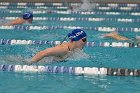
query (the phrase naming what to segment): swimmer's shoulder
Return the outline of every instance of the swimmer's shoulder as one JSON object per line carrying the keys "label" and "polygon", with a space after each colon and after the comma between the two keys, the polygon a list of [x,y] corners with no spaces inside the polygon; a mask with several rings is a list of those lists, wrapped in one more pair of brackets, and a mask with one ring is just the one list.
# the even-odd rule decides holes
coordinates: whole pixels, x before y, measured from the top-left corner
{"label": "swimmer's shoulder", "polygon": [[69,51],[71,51],[71,44],[68,42],[62,44],[59,46],[64,48],[62,49],[65,49]]}

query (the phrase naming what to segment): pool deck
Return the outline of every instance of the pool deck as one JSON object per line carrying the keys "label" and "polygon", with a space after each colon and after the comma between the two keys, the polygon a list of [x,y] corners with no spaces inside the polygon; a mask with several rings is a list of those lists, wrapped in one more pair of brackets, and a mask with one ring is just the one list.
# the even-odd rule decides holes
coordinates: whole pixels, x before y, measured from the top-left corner
{"label": "pool deck", "polygon": [[[11,2],[12,3],[17,2],[15,3],[19,2],[17,3],[26,2],[28,2],[26,3],[31,2],[41,3],[48,2],[54,2],[58,3],[65,2],[81,2],[81,0],[0,0],[0,2]],[[91,2],[105,3],[114,3],[112,2],[119,3],[140,3],[140,0],[91,0]]]}

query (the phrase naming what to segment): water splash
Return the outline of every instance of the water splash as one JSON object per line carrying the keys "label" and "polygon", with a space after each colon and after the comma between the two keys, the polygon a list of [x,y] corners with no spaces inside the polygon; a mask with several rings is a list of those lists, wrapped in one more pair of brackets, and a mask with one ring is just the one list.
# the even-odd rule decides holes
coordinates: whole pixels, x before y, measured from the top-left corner
{"label": "water splash", "polygon": [[90,2],[90,0],[82,0],[82,4],[80,6],[76,7],[77,6],[72,6],[72,8],[71,9],[76,12],[77,11],[91,11],[95,8],[95,4]]}
{"label": "water splash", "polygon": [[[28,47],[30,46],[25,46],[24,51],[18,51],[14,50],[16,52],[14,53],[10,54],[12,53],[7,54],[7,51],[4,55],[3,53],[3,56],[0,56],[0,61],[1,59],[0,64],[18,64],[22,65],[23,64],[27,64],[25,63],[29,61],[28,60],[32,58],[33,55],[37,53],[37,51],[38,51],[40,50],[36,47],[37,48]],[[16,47],[17,50],[18,50],[20,49]],[[13,51],[12,49],[11,51]]]}
{"label": "water splash", "polygon": [[24,64],[24,62],[26,58],[25,58],[20,55],[7,55],[5,56],[1,58],[0,57],[1,61],[1,64]]}
{"label": "water splash", "polygon": [[83,3],[80,8],[83,10],[88,10],[89,12],[92,8],[92,5],[90,4],[90,0],[82,0]]}
{"label": "water splash", "polygon": [[88,59],[89,57],[89,55],[84,52],[84,51],[80,49],[75,49],[72,53],[71,51],[69,55],[71,55],[66,59],[69,60],[74,60],[77,61],[75,60]]}
{"label": "water splash", "polygon": [[1,26],[9,22],[9,20],[4,19],[0,19],[0,26]]}

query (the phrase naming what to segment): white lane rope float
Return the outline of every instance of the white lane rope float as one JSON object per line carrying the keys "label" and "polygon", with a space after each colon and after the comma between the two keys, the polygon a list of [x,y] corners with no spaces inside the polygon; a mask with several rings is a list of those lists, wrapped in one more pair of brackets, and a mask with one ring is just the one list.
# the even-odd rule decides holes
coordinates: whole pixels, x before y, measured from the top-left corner
{"label": "white lane rope float", "polygon": [[91,30],[96,31],[107,32],[111,32],[118,31],[123,32],[121,31],[126,32],[140,32],[140,28],[125,27],[87,27],[73,26],[0,26],[0,30],[19,30],[24,31],[28,30],[26,31],[31,30],[32,31],[36,30],[40,31],[38,30],[48,30],[63,29],[76,29]]}
{"label": "white lane rope float", "polygon": [[[47,44],[53,46],[59,45],[63,43],[64,42],[68,42],[66,41],[54,41],[40,40],[22,40],[8,39],[0,39],[0,45],[43,45]],[[86,45],[88,47],[118,47],[129,48],[136,47],[134,48],[139,48],[140,47],[140,43],[128,42],[87,42]]]}
{"label": "white lane rope float", "polygon": [[135,69],[119,68],[108,68],[100,67],[102,68],[92,67],[75,67],[59,66],[43,66],[29,65],[31,66],[27,65],[0,65],[0,71],[7,72],[5,71],[10,72],[15,72],[17,73],[22,72],[26,73],[24,72],[31,73],[56,73],[69,74],[84,75],[95,75],[104,76],[102,75],[106,76],[104,75],[115,76],[140,76],[140,71],[139,69]]}

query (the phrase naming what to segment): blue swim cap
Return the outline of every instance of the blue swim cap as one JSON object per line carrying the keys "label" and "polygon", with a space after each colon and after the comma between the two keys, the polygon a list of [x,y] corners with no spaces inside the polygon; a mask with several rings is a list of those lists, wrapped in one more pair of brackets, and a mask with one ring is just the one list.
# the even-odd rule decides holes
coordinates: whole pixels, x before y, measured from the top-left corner
{"label": "blue swim cap", "polygon": [[28,12],[24,13],[22,17],[23,17],[23,19],[27,20],[31,18],[33,18],[33,14],[31,12]]}
{"label": "blue swim cap", "polygon": [[68,35],[69,39],[71,39],[73,41],[77,41],[81,39],[86,37],[87,36],[85,32],[86,31],[84,31],[80,29],[75,29],[70,33]]}

